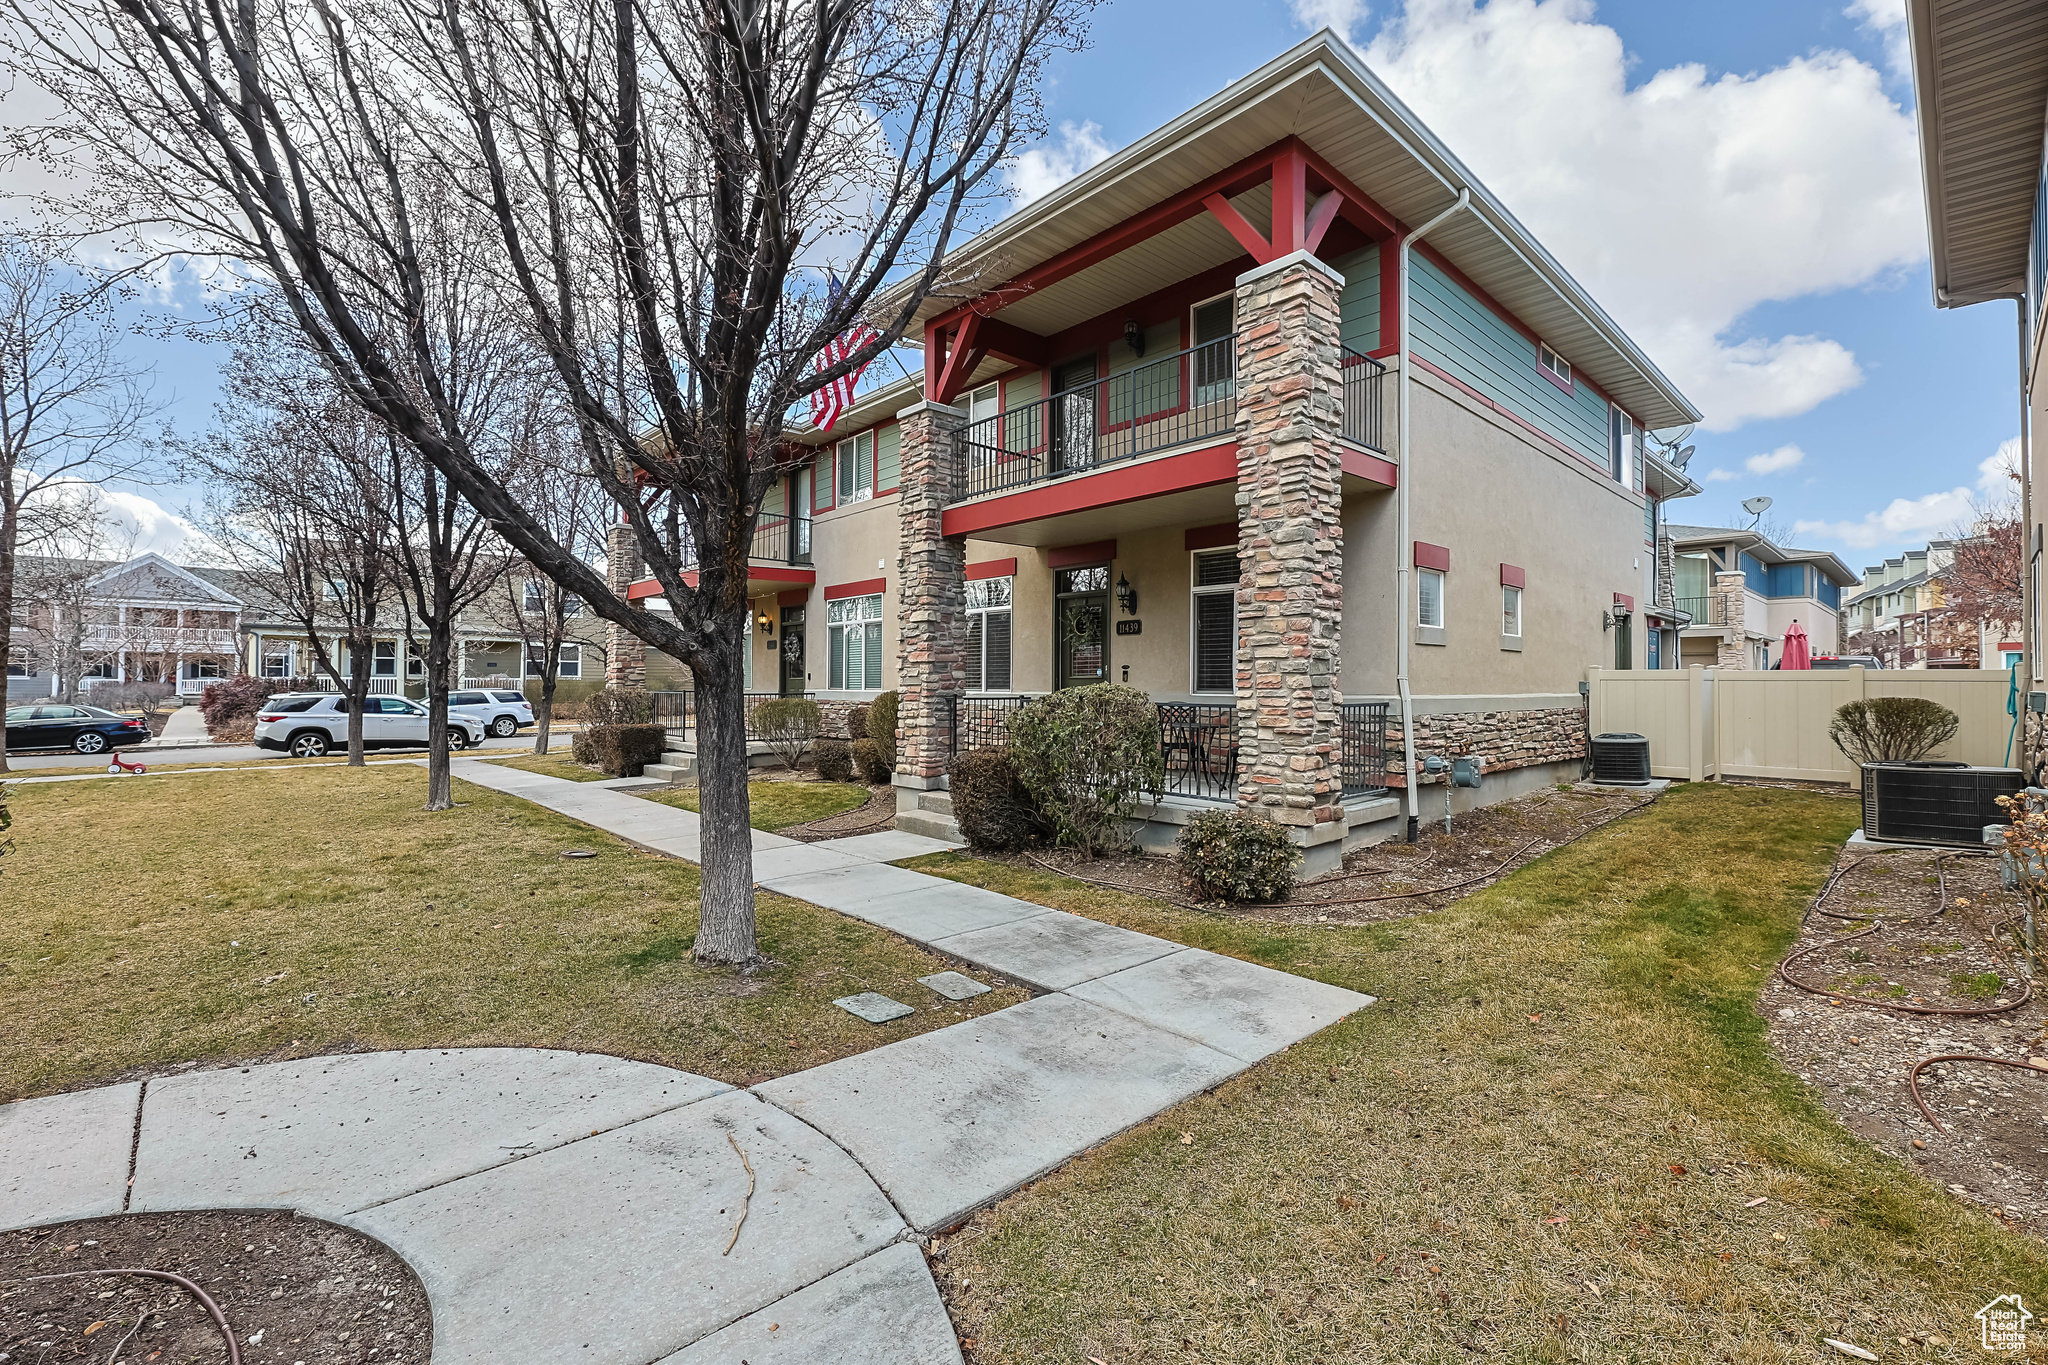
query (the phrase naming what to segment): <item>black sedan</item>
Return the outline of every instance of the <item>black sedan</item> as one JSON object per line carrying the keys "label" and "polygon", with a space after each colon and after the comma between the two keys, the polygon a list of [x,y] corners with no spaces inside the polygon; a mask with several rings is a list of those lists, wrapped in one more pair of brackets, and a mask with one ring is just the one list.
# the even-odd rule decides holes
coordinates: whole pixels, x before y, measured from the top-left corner
{"label": "black sedan", "polygon": [[94,707],[50,702],[27,706],[9,707],[5,713],[6,747],[8,752],[68,748],[84,754],[98,754],[123,746],[144,743],[152,737],[146,720]]}

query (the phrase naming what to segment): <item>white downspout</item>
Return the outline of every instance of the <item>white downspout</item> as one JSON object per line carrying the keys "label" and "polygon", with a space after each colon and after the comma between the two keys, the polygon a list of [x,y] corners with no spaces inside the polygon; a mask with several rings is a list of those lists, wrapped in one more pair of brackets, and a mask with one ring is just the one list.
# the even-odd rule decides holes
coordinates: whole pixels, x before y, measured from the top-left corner
{"label": "white downspout", "polygon": [[1414,624],[1406,614],[1410,607],[1414,552],[1410,523],[1410,503],[1413,474],[1411,454],[1411,351],[1409,257],[1411,245],[1455,213],[1470,206],[1470,189],[1460,188],[1456,202],[1401,238],[1398,245],[1398,311],[1397,468],[1397,688],[1403,734],[1406,829],[1407,842],[1415,842],[1419,832],[1419,807],[1410,670],[1411,642]]}

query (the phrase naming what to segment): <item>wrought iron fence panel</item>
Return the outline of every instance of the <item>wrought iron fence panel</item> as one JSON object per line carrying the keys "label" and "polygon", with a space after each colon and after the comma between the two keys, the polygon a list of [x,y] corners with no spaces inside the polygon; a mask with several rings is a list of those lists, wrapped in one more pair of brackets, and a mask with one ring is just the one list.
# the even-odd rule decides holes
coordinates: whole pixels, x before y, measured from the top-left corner
{"label": "wrought iron fence panel", "polygon": [[1340,706],[1340,729],[1342,794],[1346,798],[1385,792],[1387,788],[1385,762],[1390,702],[1348,702]]}
{"label": "wrought iron fence panel", "polygon": [[1343,403],[1341,433],[1344,439],[1376,451],[1384,452],[1383,413],[1383,378],[1387,370],[1384,362],[1344,347],[1341,364]]}
{"label": "wrought iron fence panel", "polygon": [[1236,794],[1238,751],[1237,711],[1235,703],[1172,703],[1156,703],[1166,772],[1165,790],[1171,794],[1220,801],[1234,800]]}

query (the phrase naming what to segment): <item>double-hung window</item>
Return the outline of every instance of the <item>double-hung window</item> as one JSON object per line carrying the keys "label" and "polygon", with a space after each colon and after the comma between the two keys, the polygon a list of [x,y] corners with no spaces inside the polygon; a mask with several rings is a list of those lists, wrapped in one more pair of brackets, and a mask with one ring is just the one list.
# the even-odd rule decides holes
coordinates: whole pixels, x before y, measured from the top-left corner
{"label": "double-hung window", "polygon": [[875,490],[874,431],[868,431],[839,442],[837,454],[838,472],[838,502],[842,505],[872,498]]}
{"label": "double-hung window", "polygon": [[827,618],[830,655],[829,686],[835,690],[879,690],[882,684],[882,595],[835,599],[827,604]]}
{"label": "double-hung window", "polygon": [[1193,555],[1192,575],[1193,693],[1231,693],[1235,691],[1236,593],[1239,583],[1239,567],[1235,548],[1200,552]]}
{"label": "double-hung window", "polygon": [[1612,408],[1611,425],[1610,474],[1618,481],[1633,487],[1641,488],[1641,434],[1630,416],[1618,408]]}
{"label": "double-hung window", "polygon": [[966,689],[970,691],[1004,692],[1010,690],[1012,679],[1012,577],[1004,576],[966,582],[967,621],[966,664]]}
{"label": "double-hung window", "polygon": [[1421,569],[1418,573],[1418,626],[1426,628],[1440,629],[1444,627],[1444,597],[1445,575],[1441,570]]}
{"label": "double-hung window", "polygon": [[380,641],[373,644],[372,663],[371,674],[376,677],[397,677],[397,645],[395,641]]}

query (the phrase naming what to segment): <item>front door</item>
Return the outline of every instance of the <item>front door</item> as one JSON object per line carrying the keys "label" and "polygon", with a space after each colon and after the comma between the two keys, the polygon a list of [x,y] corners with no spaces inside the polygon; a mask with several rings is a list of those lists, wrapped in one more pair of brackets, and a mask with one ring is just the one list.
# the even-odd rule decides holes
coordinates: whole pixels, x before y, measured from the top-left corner
{"label": "front door", "polygon": [[1056,473],[1091,467],[1094,463],[1096,432],[1096,360],[1091,356],[1056,367],[1054,371],[1051,432],[1051,470]]}
{"label": "front door", "polygon": [[1055,620],[1056,661],[1055,686],[1060,688],[1107,681],[1110,677],[1109,648],[1110,623],[1108,566],[1059,570],[1056,575]]}
{"label": "front door", "polygon": [[800,695],[807,689],[806,663],[805,606],[781,608],[781,660],[780,693],[785,696]]}

